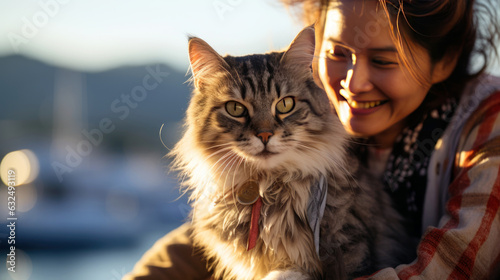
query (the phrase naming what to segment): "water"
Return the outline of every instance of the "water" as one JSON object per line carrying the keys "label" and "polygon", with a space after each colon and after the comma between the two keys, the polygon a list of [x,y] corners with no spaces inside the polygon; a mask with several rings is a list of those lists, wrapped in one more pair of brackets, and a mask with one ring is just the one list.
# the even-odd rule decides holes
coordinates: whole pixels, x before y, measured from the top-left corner
{"label": "water", "polygon": [[0,279],[11,280],[107,280],[119,280],[127,273],[131,271],[134,265],[149,248],[160,238],[180,224],[175,223],[166,225],[161,228],[142,234],[138,237],[137,242],[129,246],[115,246],[111,248],[80,248],[76,250],[70,248],[66,249],[48,250],[35,250],[25,251],[17,250],[16,255],[16,273],[7,272],[5,266],[0,267]]}

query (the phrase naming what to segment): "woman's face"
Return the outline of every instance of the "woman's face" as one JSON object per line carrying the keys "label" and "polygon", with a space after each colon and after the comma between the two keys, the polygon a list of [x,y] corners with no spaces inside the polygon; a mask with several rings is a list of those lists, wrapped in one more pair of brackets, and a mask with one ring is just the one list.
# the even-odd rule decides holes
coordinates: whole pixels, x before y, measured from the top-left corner
{"label": "woman's face", "polygon": [[[325,90],[334,106],[341,121],[348,132],[354,135],[366,137],[387,134],[397,134],[401,130],[404,119],[420,106],[432,84],[423,85],[416,80],[405,67],[399,64],[398,53],[391,37],[389,24],[382,8],[376,6],[379,1],[344,0],[346,1],[334,1],[327,14],[324,31],[320,47],[318,66],[318,75]],[[422,48],[417,48],[414,52],[417,61],[414,67],[418,67],[425,73],[429,73],[429,81],[432,81],[432,67],[428,53]]]}

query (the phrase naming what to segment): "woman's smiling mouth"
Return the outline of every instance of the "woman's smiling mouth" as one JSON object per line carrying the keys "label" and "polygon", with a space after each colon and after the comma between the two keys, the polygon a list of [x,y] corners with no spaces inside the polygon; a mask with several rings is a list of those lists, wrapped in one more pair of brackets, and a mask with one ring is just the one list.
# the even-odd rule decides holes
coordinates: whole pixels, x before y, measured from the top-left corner
{"label": "woman's smiling mouth", "polygon": [[383,105],[389,102],[389,100],[367,101],[358,101],[351,99],[346,98],[340,94],[338,94],[339,108],[339,117],[343,120],[344,118],[348,118],[349,115],[354,116],[360,116],[372,114],[382,108]]}
{"label": "woman's smiling mouth", "polygon": [[368,109],[372,108],[377,107],[384,104],[388,102],[388,100],[380,101],[366,101],[368,102],[357,101],[346,99],[347,102],[351,108],[356,109]]}

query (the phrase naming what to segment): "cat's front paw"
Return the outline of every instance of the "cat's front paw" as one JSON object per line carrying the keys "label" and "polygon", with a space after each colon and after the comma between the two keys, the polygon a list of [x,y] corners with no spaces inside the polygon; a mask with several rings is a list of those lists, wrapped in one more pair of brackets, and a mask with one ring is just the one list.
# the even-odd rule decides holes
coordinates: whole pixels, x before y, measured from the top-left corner
{"label": "cat's front paw", "polygon": [[288,270],[282,271],[281,269],[280,271],[274,270],[276,271],[272,271],[268,274],[261,280],[312,280],[313,278],[308,275],[298,271]]}

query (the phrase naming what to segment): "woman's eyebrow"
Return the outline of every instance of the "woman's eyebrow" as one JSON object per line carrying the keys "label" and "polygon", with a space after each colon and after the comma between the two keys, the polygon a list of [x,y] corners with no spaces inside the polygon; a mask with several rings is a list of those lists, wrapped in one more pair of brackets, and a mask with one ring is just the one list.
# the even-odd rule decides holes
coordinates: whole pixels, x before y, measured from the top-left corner
{"label": "woman's eyebrow", "polygon": [[[396,48],[393,46],[385,46],[381,47],[377,47],[367,48],[367,51],[374,52],[393,52],[397,53],[398,52]],[[353,47],[352,47],[336,39],[331,37],[327,38],[327,41],[334,44],[345,48],[350,50],[354,50],[357,48]]]}
{"label": "woman's eyebrow", "polygon": [[330,37],[331,38],[327,38],[327,41],[334,44],[335,45],[337,45],[345,48],[350,50],[354,50],[356,48],[351,47],[344,43],[335,39]]}
{"label": "woman's eyebrow", "polygon": [[368,51],[375,52],[396,52],[396,53],[398,52],[396,48],[392,46],[388,46],[386,47],[382,47],[368,48]]}

